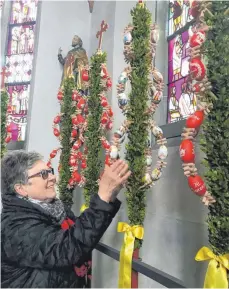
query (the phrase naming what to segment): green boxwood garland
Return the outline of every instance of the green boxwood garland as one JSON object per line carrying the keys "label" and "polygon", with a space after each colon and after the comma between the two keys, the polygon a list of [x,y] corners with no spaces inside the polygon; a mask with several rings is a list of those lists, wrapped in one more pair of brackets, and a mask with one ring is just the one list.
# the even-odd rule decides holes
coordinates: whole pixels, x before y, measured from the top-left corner
{"label": "green boxwood garland", "polygon": [[60,198],[64,203],[70,207],[73,203],[72,196],[73,198],[73,192],[74,188],[70,189],[67,189],[68,182],[71,176],[71,174],[69,162],[70,152],[73,144],[69,141],[71,137],[72,125],[72,121],[71,116],[75,111],[75,107],[72,107],[72,92],[75,88],[75,82],[73,78],[66,78],[63,83],[63,103],[61,106],[61,113],[63,113],[61,120],[60,126],[61,138],[61,144],[62,150],[60,158],[59,186],[59,190]]}
{"label": "green boxwood garland", "polygon": [[7,115],[8,97],[7,91],[4,89],[2,90],[1,91],[1,158],[3,157],[6,151],[7,150],[6,145],[5,139],[7,135],[6,128]]}
{"label": "green boxwood garland", "polygon": [[207,65],[208,77],[213,87],[213,92],[218,99],[209,96],[209,100],[213,103],[213,108],[210,113],[203,126],[203,133],[201,143],[202,150],[206,153],[206,157],[204,163],[207,169],[205,177],[210,192],[216,200],[216,203],[209,207],[208,223],[209,239],[213,252],[218,255],[229,253],[229,15],[225,15],[225,11],[229,9],[229,1],[213,1],[211,10],[213,17],[207,15],[206,20],[207,24],[212,27],[208,34],[208,38],[205,43],[206,49]]}
{"label": "green boxwood garland", "polygon": [[[142,5],[138,4],[131,12],[134,28],[132,32],[132,40],[133,50],[135,57],[130,63],[132,70],[130,80],[132,89],[129,96],[130,102],[130,107],[127,113],[127,119],[131,121],[128,134],[129,141],[126,147],[127,151],[126,156],[132,174],[128,182],[126,195],[128,210],[128,217],[131,225],[143,225],[145,214],[145,198],[146,189],[141,187],[144,185],[143,178],[145,174],[146,159],[145,158],[145,150],[148,140],[148,134],[147,123],[149,119],[149,115],[145,113],[147,107],[148,95],[149,79],[148,77],[151,64],[150,47],[150,35],[151,15],[148,9]],[[135,246],[139,248],[141,245],[141,241],[137,239]]]}
{"label": "green boxwood garland", "polygon": [[100,85],[101,79],[101,65],[106,62],[106,53],[103,52],[94,54],[91,58],[91,66],[89,74],[90,84],[90,91],[88,101],[88,109],[89,113],[88,118],[88,127],[86,133],[86,147],[88,148],[87,161],[87,167],[85,171],[86,182],[84,190],[85,203],[87,207],[89,204],[91,195],[98,192],[98,181],[102,165],[101,154],[101,143],[100,139],[101,135],[101,128],[100,128],[102,112],[103,110],[101,105],[101,101],[99,95],[103,90],[102,86]]}

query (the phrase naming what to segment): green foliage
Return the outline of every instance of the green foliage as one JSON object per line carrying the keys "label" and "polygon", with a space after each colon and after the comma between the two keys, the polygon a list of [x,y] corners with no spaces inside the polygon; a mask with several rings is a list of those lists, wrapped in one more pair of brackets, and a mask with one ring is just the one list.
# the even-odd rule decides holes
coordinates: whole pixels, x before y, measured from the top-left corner
{"label": "green foliage", "polygon": [[61,142],[62,152],[60,158],[59,188],[60,198],[66,205],[70,206],[73,204],[72,195],[74,189],[67,189],[68,182],[71,176],[71,174],[69,162],[70,152],[73,144],[70,142],[72,127],[72,121],[71,116],[75,111],[75,107],[72,107],[72,92],[75,88],[75,83],[73,78],[69,78],[64,80],[63,85],[63,93],[64,97],[63,99],[63,103],[61,107],[61,113],[63,113],[60,124],[61,130]]}
{"label": "green foliage", "polygon": [[101,64],[106,62],[106,53],[96,53],[91,58],[91,67],[89,75],[90,81],[90,95],[88,99],[88,113],[89,111],[88,120],[88,127],[86,133],[86,147],[88,148],[87,161],[87,167],[85,171],[86,183],[84,188],[84,192],[85,202],[88,207],[91,195],[98,192],[98,181],[102,164],[100,153],[101,147],[101,143],[100,139],[101,135],[101,130],[100,126],[102,113],[103,109],[102,108],[99,94],[104,90],[100,84],[101,80]]}
{"label": "green foliage", "polygon": [[[135,8],[131,12],[133,20],[132,43],[135,57],[130,63],[132,70],[130,79],[132,90],[129,96],[130,100],[130,107],[127,113],[127,119],[131,121],[128,134],[129,142],[126,147],[127,148],[126,157],[132,174],[128,182],[126,195],[128,210],[128,217],[131,225],[143,225],[145,214],[145,196],[146,188],[143,188],[144,183],[143,178],[145,174],[145,164],[146,166],[145,151],[148,135],[147,123],[150,117],[145,112],[147,108],[149,80],[148,76],[151,64],[150,47],[149,43],[150,35],[151,15],[148,9],[144,6],[137,4]],[[137,240],[135,246],[139,248],[141,245],[141,241]]]}
{"label": "green foliage", "polygon": [[208,62],[207,67],[208,77],[213,87],[212,92],[215,94],[216,98],[211,95],[207,96],[213,104],[213,109],[204,123],[203,128],[202,143],[202,147],[207,156],[204,162],[207,169],[205,177],[207,184],[209,190],[216,200],[216,203],[209,207],[208,225],[209,233],[209,241],[215,254],[221,255],[229,252],[229,152],[229,80],[229,17],[223,13],[229,8],[229,1],[213,1],[211,10],[213,17],[208,15],[206,18],[208,25],[212,27],[208,34],[208,40],[205,42],[206,54]]}
{"label": "green foliage", "polygon": [[6,146],[5,139],[7,135],[6,128],[6,123],[7,111],[8,99],[8,95],[5,89],[3,90],[1,90],[1,158],[3,157],[6,151]]}

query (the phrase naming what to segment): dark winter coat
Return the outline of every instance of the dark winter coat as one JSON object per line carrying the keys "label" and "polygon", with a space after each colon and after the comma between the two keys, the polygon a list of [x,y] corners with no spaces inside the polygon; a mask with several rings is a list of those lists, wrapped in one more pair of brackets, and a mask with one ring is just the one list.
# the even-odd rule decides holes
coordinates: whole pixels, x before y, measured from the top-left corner
{"label": "dark winter coat", "polygon": [[106,230],[120,207],[120,203],[117,199],[114,203],[107,203],[101,200],[98,195],[93,195],[89,208],[77,218],[70,211],[66,210],[67,218],[64,223],[60,224],[39,206],[14,196],[5,196],[2,201],[3,205],[1,220],[1,288],[79,288],[83,286],[83,282],[81,277],[77,276],[75,266],[80,266],[95,247]]}

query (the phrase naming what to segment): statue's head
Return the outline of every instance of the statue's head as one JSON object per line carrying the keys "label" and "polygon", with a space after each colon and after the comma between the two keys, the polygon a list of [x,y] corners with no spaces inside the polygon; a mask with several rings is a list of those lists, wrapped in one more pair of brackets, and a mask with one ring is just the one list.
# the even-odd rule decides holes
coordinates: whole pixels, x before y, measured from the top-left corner
{"label": "statue's head", "polygon": [[73,47],[77,46],[82,47],[83,43],[80,37],[76,35],[75,35],[72,40],[72,45]]}

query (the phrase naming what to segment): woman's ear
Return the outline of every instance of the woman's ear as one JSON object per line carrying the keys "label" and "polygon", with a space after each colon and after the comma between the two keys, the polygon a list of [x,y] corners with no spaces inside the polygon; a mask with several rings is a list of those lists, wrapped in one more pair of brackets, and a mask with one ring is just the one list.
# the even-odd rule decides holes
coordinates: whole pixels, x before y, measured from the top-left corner
{"label": "woman's ear", "polygon": [[27,193],[25,189],[24,185],[20,184],[15,184],[14,187],[15,192],[24,197],[28,196],[27,195]]}

